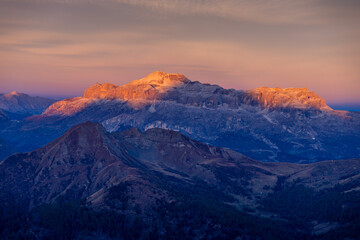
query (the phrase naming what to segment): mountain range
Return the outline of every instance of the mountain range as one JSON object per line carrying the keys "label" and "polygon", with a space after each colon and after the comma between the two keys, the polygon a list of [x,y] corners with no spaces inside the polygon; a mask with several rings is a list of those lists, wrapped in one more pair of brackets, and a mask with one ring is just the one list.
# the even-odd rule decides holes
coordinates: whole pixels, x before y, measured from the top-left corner
{"label": "mountain range", "polygon": [[359,195],[360,177],[360,159],[329,161],[309,164],[267,163],[253,160],[237,152],[201,143],[175,131],[153,128],[143,132],[136,128],[110,133],[99,123],[87,122],[73,127],[62,136],[40,148],[30,152],[14,154],[0,163],[1,215],[0,228],[2,237],[13,236],[34,238],[71,239],[185,239],[251,239],[255,238],[268,239],[335,239],[339,236],[353,238],[359,237],[360,215]]}
{"label": "mountain range", "polygon": [[305,88],[275,88],[263,87],[250,90],[225,89],[219,86],[192,81],[181,74],[169,74],[159,71],[121,86],[109,83],[98,83],[85,90],[83,96],[56,101],[14,92],[0,96],[0,160],[0,206],[0,239],[256,239],[360,239],[360,113],[332,110],[321,97]]}
{"label": "mountain range", "polygon": [[272,88],[264,87],[246,91],[230,89],[225,89],[217,85],[206,84],[191,80],[180,74],[169,74],[159,71],[151,74],[142,79],[136,80],[122,86],[118,86],[110,83],[96,84],[85,90],[83,97],[71,98],[56,102],[48,107],[42,114],[29,117],[19,122],[11,122],[0,131],[0,136],[16,151],[29,151],[37,148],[58,137],[73,126],[86,121],[100,122],[109,132],[121,131],[135,126],[142,131],[153,128],[160,128],[174,130],[197,140],[221,147],[229,148],[242,153],[254,159],[269,162],[287,162],[304,163],[335,159],[360,158],[360,113],[335,110],[331,109],[321,97],[305,88]]}

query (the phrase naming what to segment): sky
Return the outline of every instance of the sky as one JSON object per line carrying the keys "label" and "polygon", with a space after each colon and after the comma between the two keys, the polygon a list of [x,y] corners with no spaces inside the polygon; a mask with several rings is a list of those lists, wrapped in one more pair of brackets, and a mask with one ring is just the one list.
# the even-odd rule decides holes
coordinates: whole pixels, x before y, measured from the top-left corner
{"label": "sky", "polygon": [[15,90],[33,95],[48,96],[80,96],[86,88],[97,82],[110,82],[121,85],[143,77],[152,72],[159,70],[171,73],[181,73],[194,81],[217,84],[225,88],[248,89],[265,86],[272,87],[305,87],[321,96],[330,104],[360,104],[360,0],[354,0],[200,0],[7,0],[0,0],[0,92],[9,92]]}

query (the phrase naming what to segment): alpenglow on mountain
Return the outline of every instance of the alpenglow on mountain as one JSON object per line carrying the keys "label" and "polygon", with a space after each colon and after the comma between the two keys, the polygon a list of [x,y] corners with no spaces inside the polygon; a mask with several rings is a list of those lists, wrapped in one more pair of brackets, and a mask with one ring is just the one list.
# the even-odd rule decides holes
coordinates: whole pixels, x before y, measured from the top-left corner
{"label": "alpenglow on mountain", "polygon": [[321,98],[316,94],[305,89],[291,88],[284,89],[278,88],[258,88],[248,91],[240,91],[224,89],[216,85],[205,84],[191,81],[181,74],[167,74],[158,70],[142,79],[133,81],[123,86],[119,86],[109,83],[100,84],[98,83],[85,90],[83,98],[75,98],[71,100],[60,101],[48,108],[44,115],[71,115],[77,113],[81,106],[86,106],[94,99],[118,100],[129,101],[136,105],[140,105],[159,101],[169,101],[190,106],[208,108],[227,108],[236,110],[242,105],[257,105],[272,109],[277,109],[292,108],[303,109],[332,110],[326,104],[324,99]]}
{"label": "alpenglow on mountain", "polygon": [[[168,74],[159,71],[151,74],[142,79],[136,80],[122,86],[118,86],[110,83],[96,84],[85,90],[83,97],[77,97],[59,101],[49,106],[42,115],[30,117],[18,125],[7,128],[2,134],[4,139],[12,139],[13,147],[19,151],[28,151],[43,145],[59,136],[72,126],[87,121],[99,122],[110,132],[119,131],[134,127],[144,130],[152,128],[161,128],[175,130],[193,138],[217,146],[233,149],[257,160],[272,161],[310,162],[333,159],[355,158],[360,156],[360,117],[359,113],[332,110],[321,97],[305,88],[272,88],[264,87],[246,91],[230,89],[225,89],[217,85],[206,84],[190,80],[181,74]],[[21,128],[21,136],[17,133]]]}

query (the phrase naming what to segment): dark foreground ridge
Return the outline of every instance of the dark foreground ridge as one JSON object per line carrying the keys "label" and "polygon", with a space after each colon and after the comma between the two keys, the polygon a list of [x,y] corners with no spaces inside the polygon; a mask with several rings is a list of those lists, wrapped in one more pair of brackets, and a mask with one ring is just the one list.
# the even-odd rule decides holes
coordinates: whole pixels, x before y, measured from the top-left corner
{"label": "dark foreground ridge", "polygon": [[1,206],[0,211],[0,238],[51,239],[237,239],[241,238],[280,239],[345,239],[358,239],[360,235],[360,191],[360,159],[318,162],[313,164],[267,163],[256,161],[234,151],[204,144],[174,131],[154,128],[143,132],[135,128],[120,132],[109,133],[98,123],[87,122],[73,127],[62,136],[46,145],[32,152],[15,154],[0,163]]}

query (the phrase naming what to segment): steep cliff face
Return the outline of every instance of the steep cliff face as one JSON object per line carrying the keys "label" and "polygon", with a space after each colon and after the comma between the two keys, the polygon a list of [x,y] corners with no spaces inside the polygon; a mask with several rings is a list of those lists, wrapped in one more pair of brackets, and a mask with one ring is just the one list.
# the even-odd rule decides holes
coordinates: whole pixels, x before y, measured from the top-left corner
{"label": "steep cliff face", "polygon": [[151,103],[165,101],[190,106],[202,108],[225,108],[237,110],[243,106],[256,106],[271,110],[291,109],[331,111],[332,109],[326,105],[325,100],[320,97],[315,93],[310,91],[305,88],[289,88],[285,89],[277,88],[258,88],[246,91],[239,91],[231,89],[225,89],[220,86],[191,81],[181,74],[169,74],[159,71],[157,71],[141,79],[133,81],[126,85],[120,86],[109,83],[102,84],[98,83],[85,90],[84,97],[72,98],[57,102],[49,107],[44,113],[45,116],[60,115],[70,116],[82,111],[88,106],[101,103],[100,100],[106,101],[115,100],[127,102],[133,106],[141,108]]}
{"label": "steep cliff face", "polygon": [[122,86],[118,86],[110,83],[96,84],[85,90],[84,94],[84,98],[89,99],[106,99],[111,100],[115,99],[127,101],[142,100],[155,101],[166,100],[188,105],[210,107],[214,108],[225,105],[231,108],[237,108],[243,104],[259,105],[265,108],[274,109],[294,108],[295,109],[306,109],[331,110],[331,108],[326,105],[325,100],[320,97],[315,93],[310,91],[305,88],[287,88],[285,89],[264,87],[246,91],[239,91],[224,89],[216,85],[203,84],[198,82],[193,82],[188,79],[182,74],[169,74],[159,71],[150,74],[142,79],[133,81],[128,84]]}
{"label": "steep cliff face", "polygon": [[84,94],[84,98],[107,99],[114,99],[131,100],[135,99],[154,100],[160,100],[166,92],[172,90],[173,88],[183,84],[188,81],[184,75],[178,74],[167,74],[161,71],[157,71],[145,77],[145,78],[133,81],[123,86],[119,86],[109,83],[100,84],[96,84],[89,88],[85,90]]}
{"label": "steep cliff face", "polygon": [[330,106],[327,106],[325,100],[319,96],[315,93],[310,91],[306,88],[287,88],[283,89],[279,88],[274,88],[263,87],[247,91],[251,98],[256,101],[261,105],[267,108],[274,108],[272,109],[281,108],[308,109],[331,110]]}

